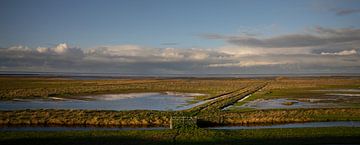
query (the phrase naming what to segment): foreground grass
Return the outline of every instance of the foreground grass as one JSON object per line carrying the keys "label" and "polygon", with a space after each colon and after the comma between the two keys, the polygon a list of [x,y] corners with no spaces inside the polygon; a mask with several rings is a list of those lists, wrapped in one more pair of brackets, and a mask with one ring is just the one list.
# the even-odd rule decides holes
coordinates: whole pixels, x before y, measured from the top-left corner
{"label": "foreground grass", "polygon": [[360,128],[342,127],[334,127],[332,128],[308,128],[286,129],[267,129],[245,130],[215,130],[199,129],[195,128],[191,129],[171,130],[160,130],[138,131],[74,131],[52,132],[0,132],[0,144],[5,145],[16,144],[26,144],[30,145],[35,144],[48,144],[57,145],[80,144],[86,144],[90,145],[97,144],[124,144],[128,145],[137,144],[214,144],[259,144],[278,145],[282,144],[297,145],[332,144],[360,144]]}
{"label": "foreground grass", "polygon": [[[80,110],[54,110],[50,109],[48,110],[29,110],[7,111],[0,111],[0,125],[54,125],[71,126],[84,125],[107,126],[169,126],[169,121],[172,116],[186,116],[192,114],[185,111],[154,111],[146,110],[124,111],[102,111]],[[350,120],[355,121],[360,121],[360,109],[352,108],[330,108],[326,109],[314,109],[270,110],[258,110],[245,112],[231,111],[221,111],[215,112],[206,110],[197,115],[201,124],[205,125],[218,124],[222,125],[247,124],[262,124],[285,123],[319,121],[346,121]]]}

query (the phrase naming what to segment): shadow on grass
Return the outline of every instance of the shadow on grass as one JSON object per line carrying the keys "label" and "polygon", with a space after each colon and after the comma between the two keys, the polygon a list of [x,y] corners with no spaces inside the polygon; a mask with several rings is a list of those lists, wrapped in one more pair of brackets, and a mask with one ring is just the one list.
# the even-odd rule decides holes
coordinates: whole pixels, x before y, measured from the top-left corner
{"label": "shadow on grass", "polygon": [[0,132],[0,145],[18,145],[22,144],[31,145],[45,144],[58,145],[70,145],[74,144],[95,145],[123,145],[174,145],[172,144],[183,145],[191,144],[200,145],[216,145],[220,144],[225,145],[235,144],[256,145],[307,145],[330,144],[360,144],[360,128],[354,127],[342,127],[320,128],[304,128],[282,129],[265,129],[243,130],[213,130],[197,128],[191,127],[193,128],[184,128],[168,130],[148,130],[142,131],[138,130],[118,131],[70,131],[48,132],[35,131],[31,132],[25,132],[8,131]]}
{"label": "shadow on grass", "polygon": [[133,137],[72,137],[67,138],[37,138],[39,139],[29,138],[30,139],[25,138],[5,140],[0,141],[0,144],[5,145],[21,145],[19,144],[34,145],[44,144],[59,145],[81,144],[86,145],[119,145],[123,144],[130,145],[170,145],[174,144],[187,145],[185,144],[201,145],[236,144],[263,145],[261,144],[272,145],[307,145],[330,144],[360,144],[360,140],[359,137],[327,137],[305,138],[296,138],[274,139],[228,139],[208,141],[194,140],[184,140],[176,141],[164,139],[160,139],[154,138],[148,139]]}

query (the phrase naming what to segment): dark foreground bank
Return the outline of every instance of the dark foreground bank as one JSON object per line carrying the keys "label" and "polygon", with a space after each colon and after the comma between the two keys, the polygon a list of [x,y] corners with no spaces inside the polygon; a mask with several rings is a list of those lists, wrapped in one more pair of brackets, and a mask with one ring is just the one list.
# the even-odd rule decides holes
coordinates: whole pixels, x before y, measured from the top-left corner
{"label": "dark foreground bank", "polygon": [[11,145],[26,144],[30,145],[45,144],[59,145],[78,144],[86,144],[88,145],[103,144],[107,145],[112,144],[120,144],[133,145],[144,144],[149,145],[154,144],[208,144],[268,144],[280,145],[278,144],[301,145],[330,144],[360,144],[360,128],[352,127],[332,127],[330,128],[303,128],[281,129],[265,129],[243,130],[212,130],[192,128],[193,129],[167,130],[152,130],[112,131],[71,131],[49,132],[0,132],[0,144],[5,145]]}

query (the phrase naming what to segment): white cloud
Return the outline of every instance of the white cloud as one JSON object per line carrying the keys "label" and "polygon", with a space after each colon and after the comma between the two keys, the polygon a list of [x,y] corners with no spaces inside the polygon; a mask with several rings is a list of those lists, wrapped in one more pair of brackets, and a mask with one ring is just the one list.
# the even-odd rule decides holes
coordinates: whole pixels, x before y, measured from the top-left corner
{"label": "white cloud", "polygon": [[160,55],[160,56],[165,58],[168,59],[180,59],[185,57],[183,53],[182,55],[179,51],[179,50],[172,48],[165,48]]}
{"label": "white cloud", "polygon": [[41,53],[45,53],[49,51],[49,48],[43,47],[40,47],[36,48],[37,52]]}
{"label": "white cloud", "polygon": [[[38,47],[36,48],[36,52],[44,54],[47,53],[47,54],[60,55],[65,55],[63,56],[69,55],[73,55],[82,54],[83,52],[80,48],[76,48],[70,47],[65,43],[61,43],[53,47]],[[76,53],[78,54],[73,54]]]}
{"label": "white cloud", "polygon": [[93,48],[90,49],[87,53],[94,55],[106,56],[117,57],[146,57],[154,54],[158,54],[157,50],[152,48],[143,47],[135,45],[116,45],[114,46],[104,46]]}
{"label": "white cloud", "polygon": [[255,47],[241,46],[237,46],[231,45],[233,46],[224,46],[219,48],[218,51],[224,53],[238,57],[249,56],[256,56],[263,55],[261,56],[270,55],[277,55],[281,54],[285,55],[300,54],[311,54],[313,49],[316,49],[314,47],[310,47],[294,48],[290,47],[285,49],[283,48],[271,48]]}
{"label": "white cloud", "polygon": [[282,61],[284,62],[278,61],[279,62],[273,61],[254,61],[250,60],[252,61],[241,61],[237,63],[231,63],[215,64],[211,64],[207,66],[212,67],[245,67],[262,66],[267,66],[276,65],[285,64],[289,64],[292,62]]}
{"label": "white cloud", "polygon": [[197,60],[204,60],[208,58],[214,53],[221,53],[219,52],[210,50],[194,48],[190,49],[163,48],[142,47],[135,45],[120,45],[116,46],[108,46],[93,48],[86,52],[90,55],[100,57],[109,56],[113,59],[120,59],[124,61],[134,62],[141,61],[160,61],[165,62],[163,61]]}
{"label": "white cloud", "polygon": [[62,54],[66,52],[69,48],[67,44],[65,43],[60,43],[62,44],[58,44],[56,47],[52,48],[53,51],[59,54]]}
{"label": "white cloud", "polygon": [[18,46],[13,46],[8,48],[8,50],[13,51],[31,51],[31,49],[29,47],[21,45],[16,45]]}
{"label": "white cloud", "polygon": [[331,53],[329,52],[321,52],[321,55],[339,55],[340,56],[353,55],[357,54],[357,51],[354,49],[350,50],[345,50],[338,52]]}
{"label": "white cloud", "polygon": [[260,50],[256,48],[245,47],[233,46],[223,46],[225,47],[220,47],[218,51],[231,55],[238,56],[255,55],[259,55],[263,54],[263,51]]}
{"label": "white cloud", "polygon": [[195,60],[204,60],[209,57],[209,53],[208,55],[209,52],[201,50],[192,50],[191,52],[190,50],[190,54],[189,58]]}

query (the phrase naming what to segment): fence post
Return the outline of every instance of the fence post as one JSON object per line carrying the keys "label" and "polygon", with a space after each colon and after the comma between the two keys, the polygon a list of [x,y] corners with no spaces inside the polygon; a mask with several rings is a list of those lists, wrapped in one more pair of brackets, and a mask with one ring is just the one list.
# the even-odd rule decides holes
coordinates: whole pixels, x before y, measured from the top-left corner
{"label": "fence post", "polygon": [[170,129],[173,129],[173,117],[170,117]]}

